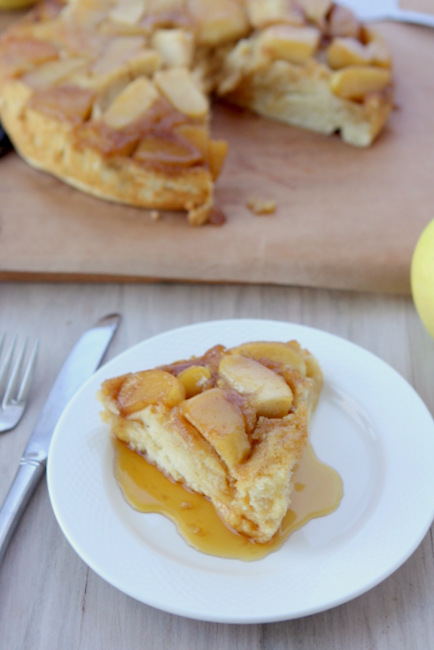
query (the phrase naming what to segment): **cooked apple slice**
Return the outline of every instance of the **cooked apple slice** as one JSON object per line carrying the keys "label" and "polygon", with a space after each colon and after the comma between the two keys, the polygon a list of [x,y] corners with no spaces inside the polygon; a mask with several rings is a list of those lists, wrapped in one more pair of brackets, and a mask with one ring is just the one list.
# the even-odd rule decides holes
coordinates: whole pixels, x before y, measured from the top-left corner
{"label": "cooked apple slice", "polygon": [[212,374],[212,373],[209,367],[200,365],[192,365],[185,369],[179,374],[178,378],[185,388],[187,398],[193,397],[203,391],[209,384]]}
{"label": "cooked apple slice", "polygon": [[61,86],[50,88],[43,88],[36,90],[30,99],[28,104],[29,108],[36,110],[62,122],[66,121],[71,124],[78,125],[85,121],[91,113],[94,94],[92,91],[71,86]]}
{"label": "cooked apple slice", "polygon": [[184,167],[188,167],[198,163],[202,160],[201,153],[184,143],[168,139],[149,136],[142,140],[134,153],[134,159],[146,163],[163,163],[167,165],[172,165]]}
{"label": "cooked apple slice", "polygon": [[260,36],[260,47],[262,51],[266,53],[274,59],[284,60],[296,64],[304,64],[313,56],[320,42],[320,31],[314,27],[297,27],[285,24],[271,26],[264,30]]}
{"label": "cooked apple slice", "polygon": [[68,77],[73,73],[84,66],[87,62],[85,58],[76,57],[78,58],[60,59],[46,62],[25,75],[24,80],[31,87],[37,88],[44,87],[52,87],[65,80],[68,81]]}
{"label": "cooked apple slice", "polygon": [[293,393],[282,377],[257,361],[238,355],[233,354],[222,357],[219,367],[219,374],[233,389],[249,398],[256,411],[257,415],[272,418],[283,417],[288,414],[293,400]]}
{"label": "cooked apple slice", "polygon": [[228,149],[228,143],[223,140],[209,140],[209,167],[212,178],[215,180],[217,179],[221,171],[227,155]]}
{"label": "cooked apple slice", "polygon": [[160,54],[156,51],[149,48],[144,48],[128,59],[126,63],[127,69],[134,78],[141,75],[150,76],[162,66],[162,60]]}
{"label": "cooked apple slice", "polygon": [[380,91],[391,83],[391,71],[386,68],[370,66],[355,66],[355,65],[340,70],[332,74],[330,78],[330,89],[337,95],[346,99],[355,100],[362,100],[367,94]]}
{"label": "cooked apple slice", "polygon": [[237,0],[207,0],[207,3],[202,0],[188,0],[188,8],[197,26],[197,37],[200,45],[213,46],[239,38],[247,34],[249,30],[249,26],[244,9]]}
{"label": "cooked apple slice", "polygon": [[118,68],[122,65],[128,63],[128,61],[143,52],[145,48],[145,39],[141,36],[126,36],[112,38],[105,50],[101,54],[93,65],[92,68],[94,74],[98,74],[105,73]]}
{"label": "cooked apple slice", "polygon": [[329,35],[333,37],[337,36],[352,37],[357,38],[360,31],[360,25],[356,16],[352,10],[342,5],[333,3],[333,5],[328,20],[328,24]]}
{"label": "cooked apple slice", "polygon": [[129,0],[129,2],[125,2],[125,0],[118,0],[113,8],[109,12],[110,19],[116,22],[128,25],[137,25],[145,13],[147,4],[146,0]]}
{"label": "cooked apple slice", "polygon": [[229,351],[233,354],[237,354],[260,361],[263,360],[268,360],[275,363],[279,363],[291,368],[298,370],[302,375],[306,375],[306,365],[302,355],[295,344],[280,342],[259,341],[243,344],[233,348]]}
{"label": "cooked apple slice", "polygon": [[286,0],[250,0],[247,4],[247,10],[250,21],[255,28],[261,29],[270,25],[280,23],[299,25],[304,25],[304,18],[302,10],[293,3]]}
{"label": "cooked apple slice", "polygon": [[230,400],[225,391],[219,388],[214,388],[197,395],[187,400],[180,405],[180,412],[201,434],[215,449],[222,459],[230,468],[245,459],[251,449],[248,437],[245,431],[245,425],[243,415],[237,404]]}
{"label": "cooked apple slice", "polygon": [[202,92],[196,83],[192,74],[187,68],[183,67],[158,71],[155,75],[154,79],[157,86],[175,108],[185,115],[195,118],[206,117],[208,110],[208,99]]}
{"label": "cooked apple slice", "polygon": [[147,112],[152,105],[158,98],[159,94],[152,82],[144,77],[139,77],[132,82],[120,93],[102,116],[103,121],[112,128],[117,129],[121,129],[127,126]]}
{"label": "cooked apple slice", "polygon": [[161,57],[165,65],[169,67],[175,67],[184,66],[188,67],[192,64],[194,52],[194,37],[192,33],[181,29],[158,29],[153,35],[151,41],[152,45]]}
{"label": "cooked apple slice", "polygon": [[162,404],[170,408],[177,405],[185,399],[185,391],[184,387],[178,379],[164,370],[154,369],[131,374],[127,376],[117,397],[117,401],[121,412],[128,415],[141,410],[152,404]]}
{"label": "cooked apple slice", "polygon": [[332,0],[304,0],[303,4],[303,8],[306,14],[307,18],[315,22],[319,22],[325,19],[332,6]]}
{"label": "cooked apple slice", "polygon": [[2,65],[1,76],[11,75],[17,76],[30,70],[36,66],[59,58],[59,54],[55,45],[35,38],[28,37],[26,38],[4,38],[0,46],[0,52],[2,56]]}
{"label": "cooked apple slice", "polygon": [[334,69],[338,69],[353,65],[363,65],[369,63],[369,53],[365,45],[355,38],[349,37],[338,37],[333,40],[327,50],[327,61],[330,67]]}
{"label": "cooked apple slice", "polygon": [[181,124],[176,130],[179,135],[190,143],[197,151],[201,152],[203,160],[208,164],[213,181],[217,179],[220,173],[227,155],[228,149],[228,145],[226,141],[220,140],[210,140],[208,134],[207,130],[203,125],[189,124]]}
{"label": "cooked apple slice", "polygon": [[333,39],[326,52],[327,61],[331,68],[335,69],[339,69],[350,66],[365,65],[369,64],[375,66],[379,66],[389,68],[391,64],[391,59],[389,50],[382,38],[373,31],[365,29],[364,32],[365,43],[353,37],[338,37]]}

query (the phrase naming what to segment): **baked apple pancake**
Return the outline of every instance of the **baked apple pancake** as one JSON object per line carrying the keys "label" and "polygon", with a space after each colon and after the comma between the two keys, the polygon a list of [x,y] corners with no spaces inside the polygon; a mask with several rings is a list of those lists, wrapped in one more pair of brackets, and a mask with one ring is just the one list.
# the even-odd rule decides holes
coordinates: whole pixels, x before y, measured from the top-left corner
{"label": "baked apple pancake", "polygon": [[44,0],[22,20],[10,27],[0,39],[0,118],[17,150],[30,164],[100,198],[155,210],[166,209],[187,211],[189,223],[198,226],[209,221],[213,211],[214,184],[224,164],[228,144],[210,136],[211,100],[218,99],[236,104],[275,120],[329,134],[339,131],[344,141],[359,147],[371,144],[385,123],[392,105],[392,81],[390,55],[386,44],[347,9],[327,0],[74,0]]}
{"label": "baked apple pancake", "polygon": [[104,381],[97,396],[104,407],[101,417],[109,426],[112,435],[145,456],[147,460],[174,481],[209,499],[222,521],[232,530],[258,543],[265,543],[275,536],[288,509],[294,484],[294,475],[308,441],[308,423],[317,403],[322,385],[322,374],[317,360],[294,340],[287,343],[261,341],[246,343],[232,348],[216,345],[201,356],[152,369],[127,374]]}

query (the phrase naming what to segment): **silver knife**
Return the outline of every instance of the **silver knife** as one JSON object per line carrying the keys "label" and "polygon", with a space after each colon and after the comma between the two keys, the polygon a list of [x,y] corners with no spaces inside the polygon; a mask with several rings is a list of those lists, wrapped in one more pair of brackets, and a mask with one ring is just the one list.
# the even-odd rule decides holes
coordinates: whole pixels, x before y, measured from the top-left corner
{"label": "silver knife", "polygon": [[27,446],[21,458],[20,464],[12,484],[0,509],[0,562],[16,526],[36,486],[44,473],[51,439],[57,422],[67,404],[86,379],[88,379],[99,366],[120,322],[120,314],[111,314],[102,318],[82,335],[68,356],[56,379],[45,404],[38,418]]}

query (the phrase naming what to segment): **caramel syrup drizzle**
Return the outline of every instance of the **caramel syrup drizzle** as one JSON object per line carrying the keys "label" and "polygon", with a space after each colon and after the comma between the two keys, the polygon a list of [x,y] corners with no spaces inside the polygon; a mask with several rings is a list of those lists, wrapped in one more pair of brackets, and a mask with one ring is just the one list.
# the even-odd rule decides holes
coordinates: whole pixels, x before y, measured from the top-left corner
{"label": "caramel syrup drizzle", "polygon": [[221,521],[212,505],[204,496],[190,491],[180,484],[173,482],[143,457],[118,440],[114,438],[115,460],[115,476],[126,500],[136,510],[146,513],[160,513],[173,521],[182,537],[194,548],[204,553],[227,558],[246,560],[257,560],[280,548],[291,533],[300,528],[312,519],[330,514],[339,506],[343,493],[342,479],[334,469],[320,461],[309,443],[295,475],[294,490],[290,507],[277,533],[270,542],[263,544],[256,543],[230,529]]}

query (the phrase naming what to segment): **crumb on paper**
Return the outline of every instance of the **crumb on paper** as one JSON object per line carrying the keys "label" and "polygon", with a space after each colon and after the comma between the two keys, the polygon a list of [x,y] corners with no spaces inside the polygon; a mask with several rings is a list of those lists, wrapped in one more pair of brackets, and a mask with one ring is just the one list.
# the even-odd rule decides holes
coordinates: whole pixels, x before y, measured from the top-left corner
{"label": "crumb on paper", "polygon": [[251,212],[255,215],[267,215],[274,214],[276,210],[276,202],[273,200],[254,198],[247,199],[246,205]]}
{"label": "crumb on paper", "polygon": [[150,212],[150,217],[153,221],[157,221],[159,220],[161,215],[159,211],[155,210],[154,210]]}
{"label": "crumb on paper", "polygon": [[213,207],[209,215],[209,223],[210,225],[221,226],[225,223],[227,219],[226,215],[221,208]]}

